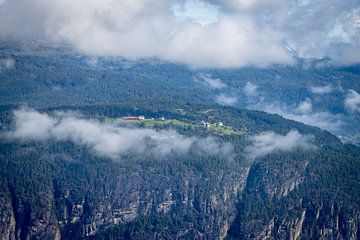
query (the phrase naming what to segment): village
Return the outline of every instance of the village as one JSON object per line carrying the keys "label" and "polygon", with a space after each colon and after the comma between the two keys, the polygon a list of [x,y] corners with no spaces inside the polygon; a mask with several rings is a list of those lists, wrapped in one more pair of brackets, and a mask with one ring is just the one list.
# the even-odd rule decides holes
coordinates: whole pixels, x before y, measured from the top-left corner
{"label": "village", "polygon": [[211,122],[203,120],[198,123],[190,123],[175,119],[167,119],[163,116],[155,118],[153,117],[147,118],[141,114],[137,116],[125,116],[119,119],[122,122],[131,123],[140,125],[144,127],[152,128],[156,126],[167,125],[171,125],[181,127],[188,127],[194,129],[200,127],[219,134],[224,135],[241,134],[247,131],[243,129],[239,130],[235,130],[230,126],[225,125],[224,122],[220,121],[211,123]]}
{"label": "village", "polygon": [[[156,119],[154,118],[146,119],[145,116],[139,115],[141,116],[126,116],[122,118],[125,121],[130,121],[128,122],[135,121],[144,121],[149,120],[156,121],[154,120],[163,121],[167,120],[164,118],[166,117],[160,117]],[[203,126],[205,128],[211,128],[213,126],[223,127],[224,126],[223,122],[211,123],[203,120],[203,121],[200,122],[201,126]]]}

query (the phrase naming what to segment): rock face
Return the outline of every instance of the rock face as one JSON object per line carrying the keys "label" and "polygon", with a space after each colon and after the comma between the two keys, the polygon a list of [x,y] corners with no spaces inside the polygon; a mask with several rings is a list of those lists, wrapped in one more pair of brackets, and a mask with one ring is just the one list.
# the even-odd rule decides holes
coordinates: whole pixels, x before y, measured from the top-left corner
{"label": "rock face", "polygon": [[[243,135],[223,136],[223,141],[232,143],[237,155],[232,159],[198,153],[191,151],[187,154],[172,155],[165,159],[128,154],[117,160],[112,160],[94,155],[86,146],[80,147],[74,143],[53,141],[29,143],[0,142],[0,240],[47,239],[227,239],[360,239],[360,150],[356,148],[347,148],[329,135],[322,132],[315,132],[320,146],[315,153],[298,150],[290,152],[274,152],[252,162],[245,161],[241,154],[247,144]],[[255,120],[244,124],[250,131],[257,131],[260,120],[258,115],[249,115],[246,121]],[[195,136],[208,135],[202,127]],[[265,122],[274,128],[274,119],[270,118]],[[314,133],[314,129],[306,129],[305,133]],[[229,119],[238,119],[230,115]],[[291,125],[285,132],[294,127]]]}
{"label": "rock face", "polygon": [[[299,216],[285,219],[277,220],[273,219],[267,224],[262,232],[254,238],[257,239],[288,239],[292,240],[313,238],[316,239],[359,239],[359,224],[360,216],[358,212],[348,219],[342,218],[340,221],[340,216],[344,216],[344,212],[338,209],[334,212],[325,212],[324,207],[319,207],[321,208],[304,209]],[[313,214],[315,210],[320,215],[314,216]]]}
{"label": "rock face", "polygon": [[187,236],[200,238],[207,237],[217,239],[226,237],[227,229],[236,214],[236,201],[238,192],[244,187],[247,178],[248,168],[244,168],[237,172],[228,172],[220,171],[211,175],[204,175],[189,169],[173,175],[163,174],[157,169],[149,169],[130,172],[126,170],[119,172],[117,179],[113,179],[106,185],[93,187],[102,190],[99,193],[95,188],[92,196],[85,192],[81,195],[73,194],[73,189],[64,187],[55,182],[50,191],[38,196],[43,200],[43,207],[39,209],[33,209],[31,205],[22,199],[18,199],[15,193],[7,192],[5,204],[2,204],[0,234],[3,239],[58,239],[81,238],[95,235],[99,230],[112,226],[131,222],[140,216],[149,216],[155,214],[175,215],[183,216],[190,212],[202,215],[207,217],[198,222],[188,222],[189,229],[185,229],[179,234],[179,238]]}
{"label": "rock face", "polygon": [[[220,170],[205,174],[188,168],[172,174],[164,173],[159,169],[153,168],[123,169],[117,173],[117,177],[107,182],[92,186],[92,190],[82,192],[63,185],[59,182],[54,180],[49,188],[41,191],[38,196],[41,204],[34,208],[35,204],[28,199],[22,199],[16,191],[9,184],[1,199],[0,232],[1,240],[14,239],[75,239],[91,237],[111,227],[134,222],[140,217],[156,215],[165,215],[175,217],[185,216],[189,213],[203,217],[192,218],[181,227],[172,238],[185,239],[193,238],[198,239],[288,239],[295,240],[305,238],[328,239],[359,239],[360,214],[356,211],[349,213],[349,208],[335,201],[319,203],[312,203],[300,197],[296,204],[287,206],[288,210],[251,218],[245,221],[241,219],[243,214],[249,214],[243,209],[239,209],[243,200],[254,191],[259,192],[263,189],[266,196],[274,201],[282,202],[297,189],[304,180],[304,173],[309,163],[305,160],[296,166],[296,170],[285,174],[285,180],[279,180],[280,176],[278,171],[269,172],[266,168],[261,169],[256,164],[251,167],[244,167],[228,171]],[[167,237],[156,231],[151,233],[149,238],[158,239]],[[276,184],[268,178],[263,178],[264,174],[277,176]],[[259,177],[263,184],[256,186]]]}
{"label": "rock face", "polygon": [[[346,197],[342,196],[336,199],[332,191],[330,196],[326,196],[326,189],[320,189],[312,193],[307,184],[312,181],[305,176],[313,170],[306,169],[310,166],[308,160],[303,160],[294,165],[289,170],[288,167],[273,169],[269,168],[270,166],[263,163],[254,164],[249,174],[245,188],[239,199],[238,210],[238,214],[228,232],[229,239],[287,239],[291,240],[304,239],[359,239],[360,235],[360,214],[359,207],[355,202],[346,200]],[[255,203],[257,209],[250,206]]]}

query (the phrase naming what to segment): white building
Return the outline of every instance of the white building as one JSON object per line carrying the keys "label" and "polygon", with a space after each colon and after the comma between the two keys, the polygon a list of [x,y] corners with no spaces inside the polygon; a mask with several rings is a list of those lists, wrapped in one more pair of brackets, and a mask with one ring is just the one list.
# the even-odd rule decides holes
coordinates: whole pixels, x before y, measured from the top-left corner
{"label": "white building", "polygon": [[201,121],[202,126],[208,128],[212,127],[211,126],[211,124],[210,123],[205,121]]}

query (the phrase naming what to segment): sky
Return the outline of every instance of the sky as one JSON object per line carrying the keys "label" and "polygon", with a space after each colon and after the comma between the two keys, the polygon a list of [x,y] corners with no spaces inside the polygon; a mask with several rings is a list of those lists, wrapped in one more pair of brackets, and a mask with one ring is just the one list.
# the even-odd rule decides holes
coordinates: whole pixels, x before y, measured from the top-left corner
{"label": "sky", "polygon": [[158,58],[163,60],[187,64],[195,68],[223,68],[249,66],[265,67],[274,64],[294,64],[294,56],[312,58],[330,57],[333,64],[346,65],[360,62],[360,1],[356,0],[209,0],[194,0],[178,1],[160,0],[156,1],[144,0],[70,0],[0,0],[0,38],[12,38],[16,40],[33,39],[42,39],[50,42],[68,44],[81,53],[97,56],[119,56],[131,59]]}

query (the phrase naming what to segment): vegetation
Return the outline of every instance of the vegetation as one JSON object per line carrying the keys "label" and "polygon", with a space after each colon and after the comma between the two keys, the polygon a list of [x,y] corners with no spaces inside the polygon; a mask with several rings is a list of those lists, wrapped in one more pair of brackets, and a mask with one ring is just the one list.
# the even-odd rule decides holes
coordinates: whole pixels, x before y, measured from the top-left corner
{"label": "vegetation", "polygon": [[[220,93],[193,78],[202,71],[193,70],[181,65],[151,61],[129,62],[122,59],[100,58],[96,67],[91,65],[87,57],[61,53],[23,54],[14,49],[2,48],[0,53],[5,56],[11,55],[16,61],[16,70],[10,69],[0,73],[0,128],[2,134],[14,127],[12,111],[24,104],[45,112],[62,111],[78,111],[85,117],[121,125],[130,125],[158,130],[171,128],[186,136],[204,137],[213,136],[220,142],[232,143],[235,157],[229,159],[224,156],[206,155],[193,149],[188,153],[168,156],[163,159],[152,156],[141,156],[129,153],[117,160],[95,155],[88,146],[82,146],[66,141],[15,141],[2,136],[0,142],[0,232],[10,225],[13,216],[18,239],[53,239],[58,227],[63,239],[138,239],[207,238],[218,238],[226,219],[228,226],[226,233],[229,239],[251,239],[263,232],[272,221],[274,226],[270,233],[271,237],[280,239],[289,238],[304,211],[306,215],[302,230],[304,239],[319,239],[329,228],[338,239],[349,239],[349,234],[358,232],[360,212],[360,148],[345,144],[328,132],[274,115],[242,109],[247,103],[242,89],[247,81],[256,81],[260,89],[273,100],[294,104],[309,96],[308,85],[329,83],[335,86],[340,82],[343,88],[360,90],[359,65],[350,68],[318,67],[304,68],[305,62],[294,66],[274,66],[264,69],[248,68],[224,70],[203,70],[222,80],[241,100],[236,107],[225,107],[214,104],[214,97]],[[300,133],[313,135],[318,149],[313,151],[275,152],[253,162],[249,162],[242,153],[248,144],[247,136],[267,131],[285,134],[296,128]],[[343,108],[343,93],[336,92],[324,97],[326,104],[316,110],[331,109],[332,112],[346,114]],[[143,121],[126,122],[119,120],[124,116],[136,116],[143,115],[151,119]],[[203,127],[201,121],[212,123],[210,128]],[[166,204],[173,204],[166,210]],[[223,122],[223,126],[214,124]]]}

